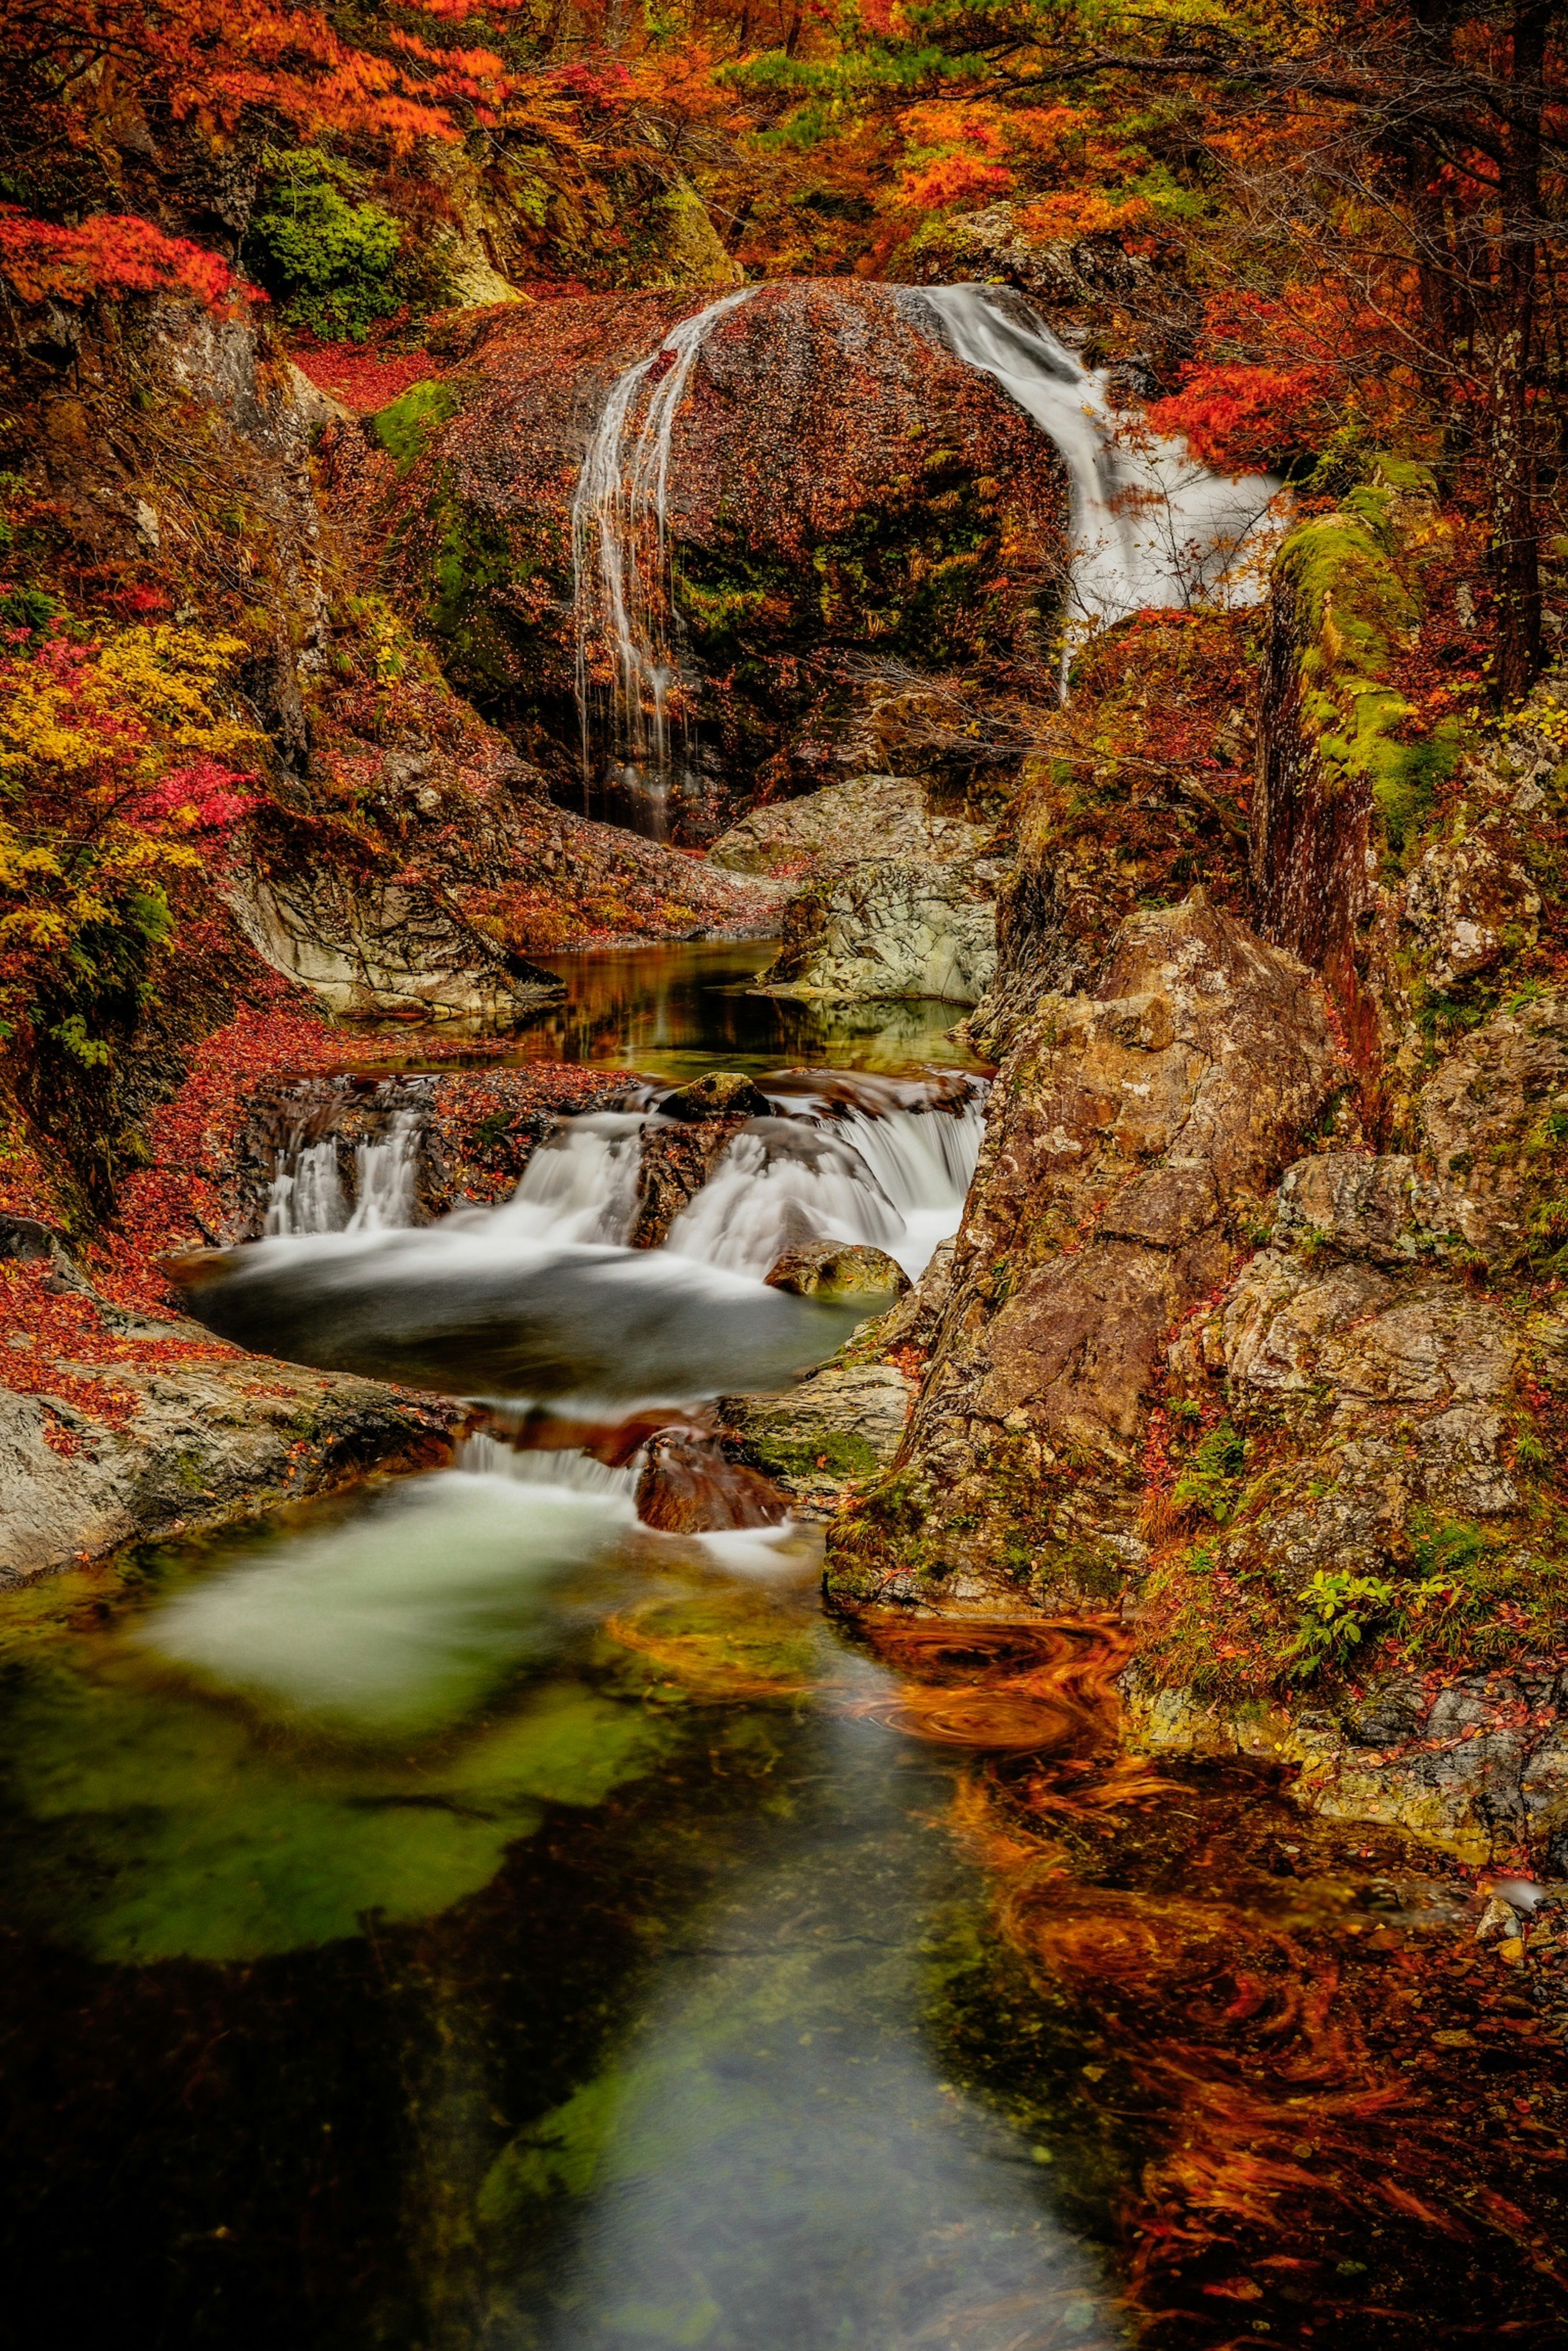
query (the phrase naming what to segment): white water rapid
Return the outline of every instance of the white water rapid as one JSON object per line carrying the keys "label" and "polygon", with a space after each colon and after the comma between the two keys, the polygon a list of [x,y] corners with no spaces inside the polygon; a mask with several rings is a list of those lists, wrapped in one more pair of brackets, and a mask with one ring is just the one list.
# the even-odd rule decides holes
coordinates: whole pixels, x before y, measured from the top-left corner
{"label": "white water rapid", "polygon": [[1180,606],[1202,600],[1250,603],[1260,597],[1270,509],[1281,486],[1270,476],[1219,476],[1196,461],[1182,442],[1124,430],[1112,407],[1103,375],[1087,370],[1023,301],[971,283],[925,287],[907,298],[910,315],[933,314],[946,343],[966,364],[994,378],[1055,444],[1070,472],[1071,543],[1070,641],[1144,609]]}
{"label": "white water rapid", "polygon": [[750,287],[728,293],[671,329],[657,350],[620,375],[612,389],[581,465],[572,507],[577,696],[585,786],[591,780],[597,716],[592,653],[601,648],[612,675],[604,717],[608,753],[622,784],[645,797],[654,831],[662,832],[672,765],[669,691],[676,673],[670,642],[673,608],[669,579],[667,507],[673,429],[702,344],[714,325],[749,298]]}
{"label": "white water rapid", "polygon": [[625,1243],[636,1211],[643,1119],[637,1113],[599,1113],[564,1120],[535,1153],[512,1199],[492,1214],[492,1222],[508,1235],[559,1243]]}

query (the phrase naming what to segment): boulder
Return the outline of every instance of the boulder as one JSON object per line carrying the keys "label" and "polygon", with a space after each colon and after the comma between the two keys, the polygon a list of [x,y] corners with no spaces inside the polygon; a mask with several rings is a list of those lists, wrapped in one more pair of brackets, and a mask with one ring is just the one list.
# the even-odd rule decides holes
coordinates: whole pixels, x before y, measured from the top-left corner
{"label": "boulder", "polygon": [[659,1432],[648,1444],[636,1489],[636,1507],[642,1522],[665,1533],[705,1533],[779,1525],[789,1515],[789,1499],[779,1485],[758,1469],[731,1458],[720,1441],[677,1430]]}
{"label": "boulder", "polygon": [[892,1462],[900,1444],[915,1392],[915,1383],[894,1364],[862,1363],[830,1364],[785,1395],[723,1397],[715,1409],[721,1426],[738,1441],[744,1458],[773,1479],[789,1495],[799,1515],[824,1519],[841,1507],[852,1483],[871,1479]]}
{"label": "boulder", "polygon": [[274,969],[302,984],[339,1017],[420,1020],[464,1019],[485,1025],[507,1025],[527,1008],[565,994],[564,985],[553,976],[501,949],[473,928],[438,890],[330,863],[287,868],[253,866],[232,878],[225,893],[238,927],[250,945]]}
{"label": "boulder", "polygon": [[757,982],[759,988],[772,994],[837,1000],[923,998],[966,1005],[977,1004],[995,974],[996,919],[991,877],[971,866],[880,859],[826,872],[785,908],[781,954]]}
{"label": "boulder", "polygon": [[802,1295],[849,1300],[860,1296],[902,1296],[911,1286],[901,1267],[882,1250],[865,1244],[847,1245],[822,1241],[792,1248],[778,1259],[765,1278],[769,1285]]}
{"label": "boulder", "polygon": [[986,830],[957,816],[935,810],[925,784],[914,777],[866,774],[796,798],[757,808],[713,843],[706,853],[709,863],[747,874],[791,875],[823,866],[858,863],[873,843],[880,855],[929,862],[970,862],[982,852]]}
{"label": "boulder", "polygon": [[692,1123],[733,1116],[744,1118],[771,1115],[771,1106],[767,1098],[748,1077],[738,1071],[715,1071],[660,1097],[656,1106],[660,1117]]}
{"label": "boulder", "polygon": [[[750,783],[840,674],[849,645],[939,669],[1010,660],[1057,599],[1064,571],[1068,494],[1058,453],[998,385],[953,357],[903,289],[859,281],[783,281],[757,287],[716,319],[703,340],[673,425],[664,510],[682,654],[670,715],[695,736],[681,838],[710,840],[744,805]],[[575,634],[572,507],[586,443],[621,374],[656,355],[670,328],[698,314],[704,298],[689,290],[591,296],[494,312],[445,375],[404,395],[358,440],[342,434],[332,450],[338,516],[377,549],[385,590],[423,616],[451,677],[530,748],[565,801],[581,795]],[[582,649],[595,691],[609,687],[614,664],[592,632]]]}

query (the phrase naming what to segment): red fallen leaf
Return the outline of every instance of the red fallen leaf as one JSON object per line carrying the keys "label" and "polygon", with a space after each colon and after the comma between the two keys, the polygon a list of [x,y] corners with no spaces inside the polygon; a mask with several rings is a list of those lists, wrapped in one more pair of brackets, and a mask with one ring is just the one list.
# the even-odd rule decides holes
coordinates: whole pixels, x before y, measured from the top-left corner
{"label": "red fallen leaf", "polygon": [[1201,2290],[1206,2295],[1250,2303],[1263,2300],[1263,2289],[1250,2279],[1239,2278],[1205,2284]]}
{"label": "red fallen leaf", "polygon": [[1439,2212],[1385,2176],[1376,2183],[1378,2190],[1394,2209],[1446,2234],[1462,2241],[1469,2241],[1469,2232],[1451,2215]]}

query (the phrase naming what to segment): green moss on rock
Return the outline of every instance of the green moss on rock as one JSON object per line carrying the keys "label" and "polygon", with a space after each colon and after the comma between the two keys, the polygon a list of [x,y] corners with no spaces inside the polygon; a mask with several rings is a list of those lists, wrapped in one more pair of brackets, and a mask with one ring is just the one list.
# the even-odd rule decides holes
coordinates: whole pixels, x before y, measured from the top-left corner
{"label": "green moss on rock", "polygon": [[407,474],[423,453],[430,434],[452,419],[461,404],[459,395],[450,383],[426,379],[412,386],[395,401],[365,419],[366,433],[396,459],[400,475]]}
{"label": "green moss on rock", "polygon": [[1336,512],[1304,523],[1286,539],[1276,575],[1295,601],[1304,647],[1301,660],[1302,727],[1312,737],[1329,795],[1366,784],[1388,845],[1397,854],[1418,831],[1440,784],[1457,767],[1465,737],[1462,721],[1451,716],[1417,740],[1403,740],[1402,730],[1418,714],[1391,675],[1421,622],[1422,543],[1398,510],[1411,502],[1435,509],[1435,483],[1426,468],[1406,461],[1379,458],[1369,479]]}

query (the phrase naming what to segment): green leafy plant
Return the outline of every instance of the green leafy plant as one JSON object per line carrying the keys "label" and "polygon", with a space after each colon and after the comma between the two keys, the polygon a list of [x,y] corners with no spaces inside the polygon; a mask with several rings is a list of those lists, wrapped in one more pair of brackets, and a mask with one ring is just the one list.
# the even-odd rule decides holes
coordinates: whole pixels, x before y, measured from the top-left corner
{"label": "green leafy plant", "polygon": [[1197,1445],[1189,1463],[1173,1489],[1172,1500],[1177,1510],[1198,1513],[1223,1526],[1234,1514],[1245,1452],[1243,1438],[1228,1422],[1209,1431]]}
{"label": "green leafy plant", "polygon": [[1319,1570],[1299,1594],[1303,1611],[1298,1631],[1287,1646],[1288,1671],[1294,1679],[1310,1679],[1326,1664],[1341,1664],[1362,1642],[1369,1627],[1390,1612],[1396,1601],[1396,1587],[1386,1581],[1345,1571]]}
{"label": "green leafy plant", "polygon": [[351,175],[317,149],[292,154],[270,152],[271,176],[265,202],[253,217],[247,237],[247,255],[270,291],[284,300],[284,319],[327,340],[365,340],[375,320],[392,316],[401,305],[393,274],[402,238],[398,221],[373,202],[354,204],[345,193]]}

